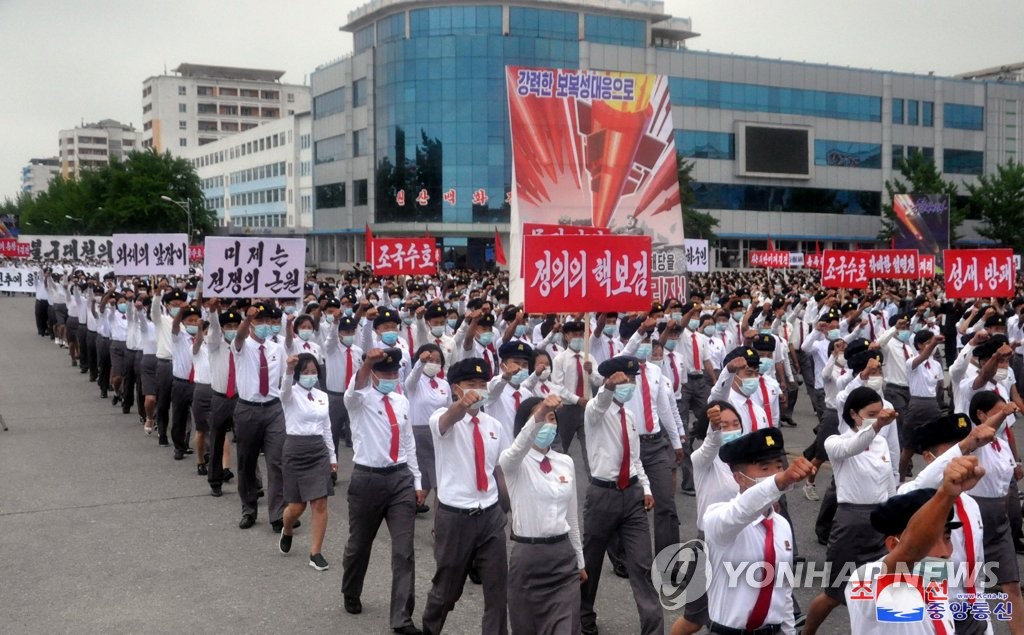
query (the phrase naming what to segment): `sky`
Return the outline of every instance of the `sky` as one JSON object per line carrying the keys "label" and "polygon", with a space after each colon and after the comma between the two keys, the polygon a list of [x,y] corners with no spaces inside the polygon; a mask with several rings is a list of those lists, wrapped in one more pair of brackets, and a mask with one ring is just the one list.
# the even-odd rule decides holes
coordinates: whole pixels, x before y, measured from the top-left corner
{"label": "sky", "polygon": [[[0,199],[19,193],[21,168],[32,158],[56,156],[59,130],[109,117],[141,128],[141,82],[183,62],[285,70],[283,82],[304,84],[315,67],[352,51],[351,35],[338,30],[359,0],[0,0],[0,66],[3,70],[3,97],[0,101],[3,149],[0,153]],[[986,67],[1024,61],[1024,2],[1014,0],[665,0],[666,12],[693,19],[692,27],[702,35],[688,42],[691,49],[848,66],[947,76]]]}

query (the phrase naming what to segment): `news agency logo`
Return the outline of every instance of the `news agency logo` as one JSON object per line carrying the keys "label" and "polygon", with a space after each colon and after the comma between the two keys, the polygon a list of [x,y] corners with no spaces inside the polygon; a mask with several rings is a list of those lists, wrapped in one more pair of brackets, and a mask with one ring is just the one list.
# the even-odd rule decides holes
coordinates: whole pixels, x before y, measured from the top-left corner
{"label": "news agency logo", "polygon": [[712,570],[704,541],[695,539],[684,543],[677,543],[663,549],[656,555],[651,571],[651,579],[659,594],[660,601],[664,609],[670,611],[680,610],[688,604],[706,595],[712,578]]}

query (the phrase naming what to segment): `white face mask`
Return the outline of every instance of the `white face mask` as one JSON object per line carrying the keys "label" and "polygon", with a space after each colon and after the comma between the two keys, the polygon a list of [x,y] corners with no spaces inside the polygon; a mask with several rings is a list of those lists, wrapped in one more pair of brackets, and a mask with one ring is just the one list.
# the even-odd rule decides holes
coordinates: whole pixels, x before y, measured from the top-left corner
{"label": "white face mask", "polygon": [[423,374],[431,378],[435,377],[440,371],[441,365],[437,363],[430,362],[423,365]]}
{"label": "white face mask", "polygon": [[998,368],[995,372],[994,381],[999,382],[1005,381],[1008,376],[1008,368]]}
{"label": "white face mask", "polygon": [[841,354],[836,357],[835,363],[839,365],[840,366],[845,366],[846,364],[846,356]]}
{"label": "white face mask", "polygon": [[550,369],[546,368],[540,373],[539,378],[543,381],[547,381],[550,377],[551,373]]}
{"label": "white face mask", "polygon": [[864,384],[866,386],[877,392],[881,391],[885,382],[881,376],[872,376],[865,381]]}

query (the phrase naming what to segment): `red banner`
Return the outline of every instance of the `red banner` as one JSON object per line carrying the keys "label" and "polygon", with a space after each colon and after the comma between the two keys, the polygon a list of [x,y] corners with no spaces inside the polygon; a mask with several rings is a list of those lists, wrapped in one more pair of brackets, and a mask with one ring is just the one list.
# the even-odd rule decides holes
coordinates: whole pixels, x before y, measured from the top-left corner
{"label": "red banner", "polygon": [[16,251],[12,258],[23,259],[28,259],[31,257],[32,253],[31,243],[25,242],[18,242],[16,245]]}
{"label": "red banner", "polygon": [[825,250],[823,256],[821,285],[827,288],[867,288],[870,252],[864,251],[847,251]]}
{"label": "red banner", "polygon": [[18,247],[17,249],[18,242],[16,238],[2,238],[0,241],[0,257],[5,258],[13,258],[17,257]]}
{"label": "red banner", "polygon": [[918,258],[918,276],[921,278],[934,278],[935,274],[935,255],[920,255]]}
{"label": "red banner", "polygon": [[189,262],[200,262],[204,260],[205,256],[205,245],[193,245],[189,247]]}
{"label": "red banner", "polygon": [[753,251],[749,252],[749,266],[755,268],[790,268],[790,252],[774,250],[776,251]]}
{"label": "red banner", "polygon": [[539,223],[523,223],[523,236],[538,235],[610,235],[610,229],[602,227],[575,225],[543,224]]}
{"label": "red banner", "polygon": [[945,287],[946,297],[952,299],[990,297],[1013,297],[1015,277],[1014,257],[1012,249],[966,249],[962,250],[944,250]]}
{"label": "red banner", "polygon": [[650,309],[652,294],[651,259],[652,241],[649,236],[533,236],[525,235],[524,240],[523,258],[525,269],[525,311],[529,313],[557,313],[586,311],[605,312],[646,311]]}
{"label": "red banner", "polygon": [[912,250],[875,250],[869,251],[869,257],[868,274],[870,278],[887,279],[918,279],[918,251]]}
{"label": "red banner", "polygon": [[395,238],[375,236],[373,240],[372,247],[373,256],[371,263],[375,275],[391,276],[396,275],[427,275],[436,274],[438,268],[436,243],[436,239],[431,237]]}
{"label": "red banner", "polygon": [[804,267],[810,269],[821,270],[823,258],[823,255],[819,253],[813,254],[809,253],[805,255],[804,263]]}

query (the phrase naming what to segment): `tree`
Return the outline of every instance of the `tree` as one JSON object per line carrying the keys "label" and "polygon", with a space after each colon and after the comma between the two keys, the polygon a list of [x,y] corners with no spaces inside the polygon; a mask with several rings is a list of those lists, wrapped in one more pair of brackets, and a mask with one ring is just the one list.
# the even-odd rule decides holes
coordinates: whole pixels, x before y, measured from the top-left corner
{"label": "tree", "polygon": [[677,169],[680,194],[680,202],[682,210],[684,233],[688,238],[700,238],[711,240],[717,238],[713,230],[720,222],[709,213],[701,212],[694,208],[696,201],[696,196],[693,189],[694,180],[692,174],[694,163],[686,161],[680,154],[677,158]]}
{"label": "tree", "polygon": [[943,179],[933,159],[924,157],[920,152],[914,151],[905,159],[898,162],[900,177],[885,181],[886,198],[882,205],[882,227],[878,234],[878,239],[888,242],[897,234],[896,218],[892,206],[892,199],[895,194],[948,194],[950,207],[949,232],[950,246],[960,239],[958,230],[966,217],[967,210],[958,205],[958,187],[954,182]]}
{"label": "tree", "polygon": [[967,188],[970,193],[972,207],[980,213],[982,224],[978,229],[979,234],[998,243],[1012,248],[1018,252],[1024,250],[1024,165],[1011,159],[1008,163],[997,167],[997,174],[980,176],[976,185],[968,183]]}

